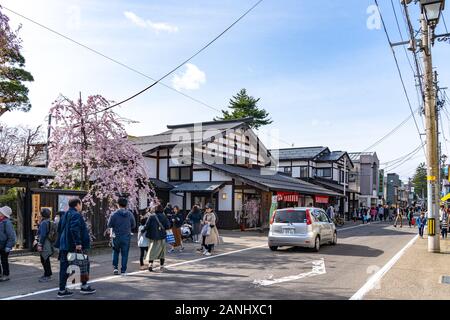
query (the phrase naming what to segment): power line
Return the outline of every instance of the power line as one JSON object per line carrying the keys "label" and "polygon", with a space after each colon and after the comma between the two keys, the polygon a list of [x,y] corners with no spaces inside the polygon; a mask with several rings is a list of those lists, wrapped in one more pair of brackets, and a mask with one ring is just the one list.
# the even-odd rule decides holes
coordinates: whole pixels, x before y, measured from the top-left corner
{"label": "power line", "polygon": [[407,158],[414,154],[416,151],[422,147],[422,145],[419,145],[419,146],[407,154],[399,158],[395,159],[394,160],[383,163],[385,165],[386,165],[384,169],[387,169],[395,166],[399,163],[403,161]]}
{"label": "power line", "polygon": [[[364,152],[366,152],[372,149],[376,146],[378,145],[385,140],[390,136],[396,132],[412,118],[412,115],[409,116],[397,126],[392,130],[385,135],[363,151]],[[417,112],[420,109],[416,109]]]}
{"label": "power line", "polygon": [[160,78],[150,85],[129,97],[102,110],[101,112],[111,109],[117,106],[127,102],[133,99],[141,94],[145,92],[176,71],[180,68],[198,55],[206,49],[222,36],[241,20],[249,13],[260,4],[264,0],[259,0],[249,9],[223,31],[213,39],[192,55],[177,66],[168,72]]}
{"label": "power line", "polygon": [[406,163],[407,162],[411,160],[420,150],[424,145],[421,145],[413,151],[409,157],[404,160],[399,164],[393,167],[390,167],[388,170],[387,168],[387,172],[391,172],[396,169],[400,167]]}
{"label": "power line", "polygon": [[[394,58],[397,69],[402,85],[405,96],[407,100],[408,104],[409,107],[414,120],[415,125],[421,142],[421,147],[425,146],[424,145],[424,144],[420,131],[417,121],[415,117],[411,102],[405,85],[397,57],[396,56],[395,51],[393,48],[392,43],[389,36],[384,19],[382,15],[380,7],[377,0],[374,1],[377,6],[380,16],[384,31],[388,41],[392,53]],[[424,154],[426,154],[425,150],[423,147]]]}
{"label": "power line", "polygon": [[[394,4],[393,0],[391,0],[391,4],[394,15],[401,40],[402,42],[404,41],[403,34],[400,27],[399,20],[397,16],[397,13]],[[414,75],[415,73],[415,72],[408,54],[407,50],[403,45],[403,48],[409,64],[413,73]]]}

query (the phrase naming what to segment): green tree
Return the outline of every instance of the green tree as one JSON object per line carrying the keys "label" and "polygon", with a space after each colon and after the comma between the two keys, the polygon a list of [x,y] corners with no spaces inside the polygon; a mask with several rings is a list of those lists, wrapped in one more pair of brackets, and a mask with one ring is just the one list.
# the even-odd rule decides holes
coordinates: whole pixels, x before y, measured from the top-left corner
{"label": "green tree", "polygon": [[256,99],[253,97],[248,95],[246,89],[241,89],[237,94],[230,99],[228,108],[231,109],[230,111],[222,110],[222,117],[215,118],[214,121],[223,120],[229,120],[247,118],[251,117],[254,120],[250,123],[250,127],[257,129],[265,125],[271,124],[273,121],[269,117],[269,113],[265,110],[257,105],[261,98]]}
{"label": "green tree", "polygon": [[420,164],[417,168],[412,181],[413,181],[414,189],[415,194],[420,197],[426,197],[427,193],[427,171],[425,163],[420,163]]}
{"label": "green tree", "polygon": [[31,107],[28,96],[29,89],[22,82],[34,81],[33,76],[27,71],[23,69],[25,63],[25,59],[20,52],[22,48],[21,44],[21,40],[18,36],[18,32],[20,28],[15,31],[11,30],[9,23],[9,18],[0,11],[0,116],[6,112],[12,110],[29,111]]}

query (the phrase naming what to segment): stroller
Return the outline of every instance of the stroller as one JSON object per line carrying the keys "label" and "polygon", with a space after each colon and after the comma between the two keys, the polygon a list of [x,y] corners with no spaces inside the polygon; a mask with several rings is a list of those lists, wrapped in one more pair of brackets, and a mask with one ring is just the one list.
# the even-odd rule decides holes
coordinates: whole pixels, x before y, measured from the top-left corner
{"label": "stroller", "polygon": [[190,239],[191,242],[194,242],[193,237],[193,227],[191,223],[187,220],[186,220],[182,226],[181,229],[182,240],[185,241],[186,241]]}

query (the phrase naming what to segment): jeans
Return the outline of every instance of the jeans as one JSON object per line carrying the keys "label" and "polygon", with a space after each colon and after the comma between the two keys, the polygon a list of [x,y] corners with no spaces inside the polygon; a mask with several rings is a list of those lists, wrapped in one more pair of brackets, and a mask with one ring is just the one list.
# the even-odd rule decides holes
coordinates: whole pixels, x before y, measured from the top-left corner
{"label": "jeans", "polygon": [[214,244],[209,244],[211,245],[205,245],[206,250],[207,250],[210,254],[213,248],[214,248]]}
{"label": "jeans", "polygon": [[143,266],[144,264],[144,258],[146,253],[148,249],[148,247],[140,247],[140,266]]}
{"label": "jeans", "polygon": [[448,228],[446,227],[447,228],[442,228],[441,232],[443,240],[444,239],[448,238],[447,237],[448,232]]}
{"label": "jeans", "polygon": [[419,233],[420,237],[423,237],[424,229],[425,226],[423,225],[419,227]]}
{"label": "jeans", "polygon": [[9,263],[8,259],[9,255],[9,251],[8,253],[3,249],[1,249],[0,252],[1,263],[0,270],[0,276],[9,276]]}
{"label": "jeans", "polygon": [[40,257],[41,263],[44,269],[44,277],[48,277],[52,276],[51,264],[50,260],[50,256],[46,259],[44,259],[41,255]]}
{"label": "jeans", "polygon": [[123,236],[116,236],[113,240],[113,265],[114,269],[118,269],[118,266],[119,254],[120,252],[122,258],[121,261],[121,273],[125,273],[127,269],[127,265],[130,245],[131,235],[125,235]]}

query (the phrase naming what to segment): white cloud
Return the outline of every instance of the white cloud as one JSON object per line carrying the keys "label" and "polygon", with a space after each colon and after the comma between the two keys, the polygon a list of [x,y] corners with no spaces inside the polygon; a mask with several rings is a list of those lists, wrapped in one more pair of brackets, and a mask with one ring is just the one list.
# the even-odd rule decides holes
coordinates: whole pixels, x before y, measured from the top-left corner
{"label": "white cloud", "polygon": [[153,22],[150,20],[145,20],[138,16],[134,13],[130,11],[125,11],[124,13],[125,17],[137,26],[143,28],[150,29],[156,32],[156,33],[163,32],[174,33],[179,31],[178,27],[164,22]]}
{"label": "white cloud", "polygon": [[316,119],[313,119],[311,123],[311,124],[313,127],[324,126],[331,126],[331,122],[327,120],[325,121],[320,121]]}
{"label": "white cloud", "polygon": [[200,85],[206,83],[206,74],[193,64],[188,63],[186,66],[186,71],[180,75],[175,75],[172,80],[173,87],[178,90],[184,89],[189,90],[195,90],[200,88]]}

